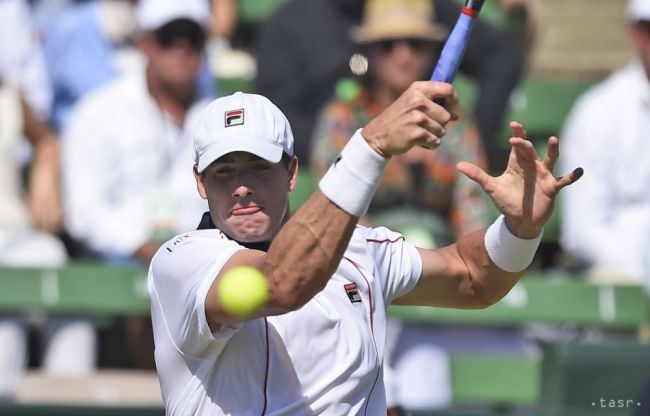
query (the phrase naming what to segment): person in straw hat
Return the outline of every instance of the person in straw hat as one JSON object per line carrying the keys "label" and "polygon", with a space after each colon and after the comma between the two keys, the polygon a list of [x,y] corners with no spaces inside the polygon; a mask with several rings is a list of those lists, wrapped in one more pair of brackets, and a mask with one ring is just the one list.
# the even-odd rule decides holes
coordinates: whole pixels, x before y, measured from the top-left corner
{"label": "person in straw hat", "polygon": [[[447,27],[432,22],[433,9],[429,0],[371,0],[367,2],[362,24],[350,32],[363,54],[356,57],[367,70],[360,79],[360,84],[351,91],[343,92],[323,109],[316,127],[310,164],[315,175],[321,177],[355,131],[380,113],[399,97],[414,81],[427,79],[431,72],[436,58],[448,31]],[[372,224],[374,217],[402,232],[408,233],[409,229],[425,227],[436,232],[418,236],[417,242],[429,246],[444,245],[466,232],[483,226],[487,223],[488,210],[477,185],[456,171],[455,164],[461,160],[469,160],[486,169],[486,159],[479,135],[470,115],[455,107],[454,112],[463,113],[463,117],[448,126],[447,138],[435,152],[422,148],[392,158],[373,200],[366,221]]]}

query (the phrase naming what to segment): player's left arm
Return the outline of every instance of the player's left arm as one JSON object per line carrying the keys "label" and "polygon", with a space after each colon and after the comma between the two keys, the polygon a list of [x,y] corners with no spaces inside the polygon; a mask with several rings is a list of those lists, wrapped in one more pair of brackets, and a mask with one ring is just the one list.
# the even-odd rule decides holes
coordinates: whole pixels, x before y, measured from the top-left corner
{"label": "player's left arm", "polygon": [[[480,230],[461,237],[456,243],[444,248],[432,250],[419,249],[423,266],[421,278],[414,289],[394,302],[398,304],[464,308],[477,308],[486,307],[498,301],[517,283],[536,248],[536,244],[545,224],[552,214],[555,198],[561,189],[577,181],[584,173],[580,167],[565,176],[557,178],[553,175],[553,168],[559,156],[559,145],[557,137],[548,138],[548,153],[543,160],[539,158],[521,125],[514,122],[510,126],[512,131],[510,156],[507,168],[501,176],[493,177],[475,165],[467,162],[460,162],[457,167],[462,173],[479,184],[490,197],[503,216],[502,224],[494,223],[491,236],[485,237],[486,231]],[[520,255],[515,253],[520,248],[525,248]],[[491,247],[489,253],[486,247],[486,240]]]}

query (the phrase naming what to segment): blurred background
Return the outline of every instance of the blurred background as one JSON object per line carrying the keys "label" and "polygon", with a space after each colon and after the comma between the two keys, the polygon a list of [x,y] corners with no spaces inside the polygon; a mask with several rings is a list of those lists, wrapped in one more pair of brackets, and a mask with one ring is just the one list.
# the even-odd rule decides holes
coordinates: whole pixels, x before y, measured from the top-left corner
{"label": "blurred background", "polygon": [[[319,176],[353,131],[378,113],[413,80],[427,78],[449,30],[457,18],[462,1],[445,0],[206,0],[205,11],[191,9],[171,20],[160,13],[167,0],[0,0],[0,333],[0,415],[164,415],[155,369],[146,282],[148,261],[165,240],[196,225],[205,207],[192,186],[191,128],[194,117],[210,99],[237,91],[256,92],[268,96],[285,112],[292,125],[301,166],[298,188],[291,194],[291,209],[296,210],[314,190]],[[415,416],[507,415],[564,416],[595,415],[650,415],[650,64],[650,0],[487,0],[454,84],[460,95],[460,121],[450,128],[448,147],[393,161],[364,223],[391,226],[417,246],[436,247],[498,215],[481,191],[456,176],[455,161],[472,160],[497,175],[506,167],[510,119],[523,123],[541,155],[551,134],[559,136],[563,153],[556,169],[558,177],[579,165],[585,168],[585,178],[562,193],[533,264],[519,284],[498,304],[480,311],[391,307],[387,365],[392,373],[388,387],[391,403]],[[400,35],[371,29],[390,26],[394,9],[412,13],[410,28],[422,26],[422,31]]]}

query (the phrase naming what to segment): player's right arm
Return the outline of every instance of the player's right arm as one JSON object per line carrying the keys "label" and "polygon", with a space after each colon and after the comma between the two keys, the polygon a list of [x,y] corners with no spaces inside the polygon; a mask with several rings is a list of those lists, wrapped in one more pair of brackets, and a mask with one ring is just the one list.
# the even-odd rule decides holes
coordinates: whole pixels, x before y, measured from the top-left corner
{"label": "player's right arm", "polygon": [[[267,253],[251,250],[240,250],[233,254],[220,270],[207,294],[205,305],[205,311],[210,328],[214,331],[224,324],[230,324],[260,316],[279,314],[298,309],[324,288],[330,277],[335,271],[349,242],[358,218],[340,207],[318,189],[281,229],[273,241]],[[415,83],[396,101],[363,129],[362,136],[373,151],[385,158],[408,151],[411,147],[418,145],[435,148],[445,133],[445,126],[453,117],[446,109],[436,104],[431,100],[438,98],[455,101],[455,94],[452,85],[426,81]],[[268,281],[270,295],[265,306],[256,312],[254,316],[238,317],[228,314],[218,300],[219,282],[221,276],[233,267],[243,265],[253,266],[262,271]],[[340,193],[351,192],[351,189],[340,189]]]}

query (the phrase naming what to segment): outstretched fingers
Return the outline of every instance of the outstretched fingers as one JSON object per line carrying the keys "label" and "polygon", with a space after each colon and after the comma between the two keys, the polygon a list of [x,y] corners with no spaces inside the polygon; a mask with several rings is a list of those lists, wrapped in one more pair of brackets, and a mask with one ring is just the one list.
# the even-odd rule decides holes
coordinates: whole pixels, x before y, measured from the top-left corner
{"label": "outstretched fingers", "polygon": [[471,162],[462,161],[456,164],[458,170],[467,177],[480,185],[482,189],[488,191],[488,186],[490,181],[492,177],[479,167]]}
{"label": "outstretched fingers", "polygon": [[527,161],[532,163],[539,160],[538,156],[532,143],[528,140],[519,136],[514,136],[509,139],[509,142],[513,148],[517,156],[522,158]]}
{"label": "outstretched fingers", "polygon": [[512,120],[509,124],[512,136],[509,140],[517,158],[522,158],[530,163],[540,160],[531,141],[530,141],[526,132],[522,124]]}
{"label": "outstretched fingers", "polygon": [[551,136],[548,140],[548,146],[546,155],[544,159],[544,164],[547,169],[552,172],[559,157],[559,142],[557,137]]}
{"label": "outstretched fingers", "polygon": [[512,120],[509,124],[512,133],[512,137],[517,137],[521,138],[525,140],[529,140],[526,132],[522,124],[518,122]]}
{"label": "outstretched fingers", "polygon": [[558,191],[565,187],[574,183],[583,176],[584,172],[583,168],[579,167],[568,174],[558,178],[555,186],[557,191]]}

